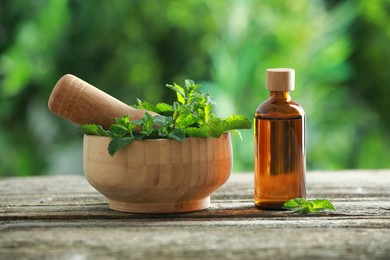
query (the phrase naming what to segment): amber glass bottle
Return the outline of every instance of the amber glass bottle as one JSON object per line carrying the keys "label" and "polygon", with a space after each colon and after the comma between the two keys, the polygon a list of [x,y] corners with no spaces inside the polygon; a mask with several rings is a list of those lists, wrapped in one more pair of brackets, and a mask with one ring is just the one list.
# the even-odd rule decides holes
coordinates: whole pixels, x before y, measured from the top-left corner
{"label": "amber glass bottle", "polygon": [[266,87],[270,92],[269,98],[258,106],[255,115],[255,121],[254,140],[255,164],[254,168],[255,180],[255,205],[260,208],[267,209],[280,209],[287,200],[294,198],[306,198],[305,181],[306,162],[305,159],[305,114],[303,108],[289,96],[294,87],[295,70],[291,69],[268,69]]}

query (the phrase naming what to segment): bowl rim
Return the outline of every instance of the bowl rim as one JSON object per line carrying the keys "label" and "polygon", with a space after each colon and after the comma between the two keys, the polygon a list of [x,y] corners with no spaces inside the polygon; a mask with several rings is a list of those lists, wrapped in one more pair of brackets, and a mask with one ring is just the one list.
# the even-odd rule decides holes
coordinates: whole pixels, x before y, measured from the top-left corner
{"label": "bowl rim", "polygon": [[[229,137],[230,135],[231,137],[231,132],[224,132],[219,138],[211,137],[186,137],[183,141],[183,142],[178,141],[178,140],[166,138],[147,139],[138,140],[134,140],[131,142],[157,142],[172,141],[176,141],[180,143],[184,143],[185,140],[192,139],[219,139],[225,136]],[[84,134],[84,138],[97,138],[108,139],[112,139],[112,137],[95,135]]]}

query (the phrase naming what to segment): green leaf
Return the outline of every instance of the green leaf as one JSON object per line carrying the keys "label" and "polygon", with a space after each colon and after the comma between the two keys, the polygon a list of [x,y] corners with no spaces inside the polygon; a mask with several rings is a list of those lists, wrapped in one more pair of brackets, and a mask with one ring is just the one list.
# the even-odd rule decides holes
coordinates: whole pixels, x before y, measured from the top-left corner
{"label": "green leaf", "polygon": [[174,101],[176,102],[173,102],[173,109],[174,113],[177,113],[182,107],[182,105],[178,102]]}
{"label": "green leaf", "polygon": [[142,101],[138,99],[137,100],[138,104],[136,105],[134,105],[132,106],[139,109],[143,109],[158,113],[159,113],[159,109],[154,105],[146,101]]}
{"label": "green leaf", "polygon": [[204,113],[203,118],[204,116],[204,122],[207,123],[208,123],[210,119],[212,116],[212,106],[213,105],[209,104],[205,106],[204,109]]}
{"label": "green leaf", "polygon": [[185,103],[186,95],[183,88],[175,83],[173,84],[175,85],[166,84],[166,86],[176,92],[177,96],[177,100],[182,104],[184,104]]}
{"label": "green leaf", "polygon": [[108,131],[104,130],[100,125],[92,124],[84,124],[79,127],[79,129],[82,133],[90,135],[106,136],[110,136],[109,135]]}
{"label": "green leaf", "polygon": [[186,79],[185,82],[186,89],[190,91],[194,91],[190,88],[198,87],[200,85],[195,85],[194,81],[190,79]]}
{"label": "green leaf", "polygon": [[122,137],[128,135],[132,136],[132,133],[135,128],[142,123],[141,122],[140,120],[131,121],[129,115],[127,115],[119,118],[116,118],[116,124],[112,125],[110,129],[111,131],[111,136],[118,137]]}
{"label": "green leaf", "polygon": [[190,126],[194,124],[198,121],[198,117],[197,116],[193,114],[188,112],[189,113],[182,113],[183,116],[181,116],[178,118],[176,123],[177,127],[185,129],[183,128],[185,128]]}
{"label": "green leaf", "polygon": [[156,111],[157,113],[166,115],[167,114],[172,115],[173,113],[173,106],[170,105],[165,103],[159,103],[156,105],[156,109],[159,111]]}
{"label": "green leaf", "polygon": [[125,126],[116,124],[112,124],[110,128],[111,136],[114,137],[123,137],[127,135],[129,133],[127,128]]}
{"label": "green leaf", "polygon": [[211,117],[208,124],[207,124],[210,128],[211,137],[218,138],[226,131],[225,122],[223,119],[215,117]]}
{"label": "green leaf", "polygon": [[133,137],[116,137],[112,139],[109,144],[108,149],[109,154],[113,156],[115,153],[127,145],[131,143],[134,139]]}
{"label": "green leaf", "polygon": [[293,208],[300,207],[307,204],[307,201],[305,199],[301,198],[294,198],[296,199],[292,199],[284,203],[283,207],[287,209]]}
{"label": "green leaf", "polygon": [[332,203],[328,200],[324,199],[306,200],[302,198],[296,198],[288,201],[284,203],[283,208],[286,209],[294,211],[294,212],[303,214],[320,212],[321,211],[330,210],[334,211],[336,210]]}
{"label": "green leaf", "polygon": [[129,116],[127,115],[122,117],[116,118],[115,122],[116,120],[116,124],[126,126],[130,121]]}
{"label": "green leaf", "polygon": [[154,121],[152,116],[148,113],[146,112],[142,118],[141,133],[147,136],[150,136],[152,133],[154,129],[153,130],[154,125]]}
{"label": "green leaf", "polygon": [[185,132],[188,137],[197,137],[208,138],[212,137],[212,131],[210,127],[208,126],[202,126],[201,128],[191,127],[184,129]]}
{"label": "green leaf", "polygon": [[329,200],[323,199],[316,199],[312,201],[311,202],[313,209],[320,210],[331,210],[335,211],[336,210],[334,206]]}
{"label": "green leaf", "polygon": [[234,130],[236,129],[228,131],[234,134],[239,137],[242,142],[243,139],[241,133],[239,130]]}
{"label": "green leaf", "polygon": [[184,138],[185,140],[186,134],[183,130],[179,128],[177,128],[173,129],[170,133],[169,131],[168,138],[173,139],[178,141],[183,142]]}
{"label": "green leaf", "polygon": [[225,126],[224,124],[225,131],[236,129],[250,129],[252,126],[252,124],[245,116],[241,115],[232,115],[225,119]]}
{"label": "green leaf", "polygon": [[161,115],[157,115],[153,117],[153,121],[154,125],[159,126],[157,127],[170,126],[173,122],[173,118],[171,117]]}

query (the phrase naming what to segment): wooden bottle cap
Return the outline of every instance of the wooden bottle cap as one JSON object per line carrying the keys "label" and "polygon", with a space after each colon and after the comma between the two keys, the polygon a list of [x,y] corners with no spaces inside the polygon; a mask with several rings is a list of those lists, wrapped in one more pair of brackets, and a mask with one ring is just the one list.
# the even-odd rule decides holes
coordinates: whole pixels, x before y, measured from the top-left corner
{"label": "wooden bottle cap", "polygon": [[294,90],[295,84],[295,71],[294,69],[284,68],[275,68],[273,69],[267,69],[266,72],[266,89],[270,91],[290,91]]}

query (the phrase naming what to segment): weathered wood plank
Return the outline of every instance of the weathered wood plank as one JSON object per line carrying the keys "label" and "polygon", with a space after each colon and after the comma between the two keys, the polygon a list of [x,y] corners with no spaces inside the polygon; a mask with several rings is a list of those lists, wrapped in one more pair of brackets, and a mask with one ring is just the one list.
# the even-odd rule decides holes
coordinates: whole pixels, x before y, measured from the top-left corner
{"label": "weathered wood plank", "polygon": [[233,175],[227,184],[213,195],[211,209],[193,213],[156,215],[150,214],[130,214],[109,210],[105,198],[88,185],[83,176],[62,176],[23,178],[13,178],[0,180],[0,259],[103,259],[130,258],[135,259],[148,258],[170,259],[175,258],[197,259],[201,258],[248,259],[268,258],[273,259],[329,258],[356,259],[387,259],[390,253],[390,171],[343,171],[341,172],[312,172],[307,174],[307,184],[309,197],[329,197],[338,209],[336,213],[305,215],[299,215],[283,211],[265,211],[254,208],[252,200],[253,192],[253,178],[252,174],[240,175]]}
{"label": "weathered wood plank", "polygon": [[[51,177],[39,177],[19,179],[6,179],[0,181],[0,219],[47,218],[58,219],[72,217],[90,217],[125,218],[129,217],[140,218],[146,215],[121,213],[109,210],[106,199],[89,185],[82,176],[53,176]],[[307,179],[308,193],[309,197],[322,197],[331,198],[338,209],[337,214],[360,215],[390,215],[390,171],[376,171],[367,173],[366,171],[345,171],[343,172],[317,172],[309,173]],[[181,218],[213,216],[213,217],[224,216],[277,216],[281,212],[261,211],[254,208],[252,203],[253,191],[253,176],[249,174],[234,174],[230,181],[212,196],[212,205],[209,210],[187,214],[176,214],[175,217]]]}
{"label": "weathered wood plank", "polygon": [[327,259],[337,257],[343,259],[386,259],[390,252],[388,244],[390,237],[390,232],[380,232],[376,229],[316,228],[265,228],[256,224],[246,225],[230,223],[233,225],[194,225],[182,224],[175,228],[168,228],[160,222],[153,225],[146,225],[142,222],[129,227],[125,226],[118,227],[109,225],[98,225],[94,227],[83,227],[72,228],[66,227],[36,228],[26,228],[7,233],[7,239],[2,239],[2,258],[7,259],[23,259],[32,257],[36,259],[54,258],[59,259],[116,259],[120,258],[143,259],[176,259],[180,258],[193,259],[260,259],[295,259],[312,258]]}
{"label": "weathered wood plank", "polygon": [[[87,203],[105,202],[104,198],[86,182],[83,176],[53,176],[49,177],[13,178],[0,180],[0,206],[23,204],[28,205],[33,204],[44,205],[76,203]],[[307,187],[309,197],[324,197],[345,198],[345,199],[366,197],[370,198],[375,197],[390,197],[390,171],[343,171],[341,172],[311,172],[307,174]],[[213,195],[213,199],[227,199],[240,200],[238,199],[250,200],[253,196],[253,174],[234,174],[226,184]]]}

